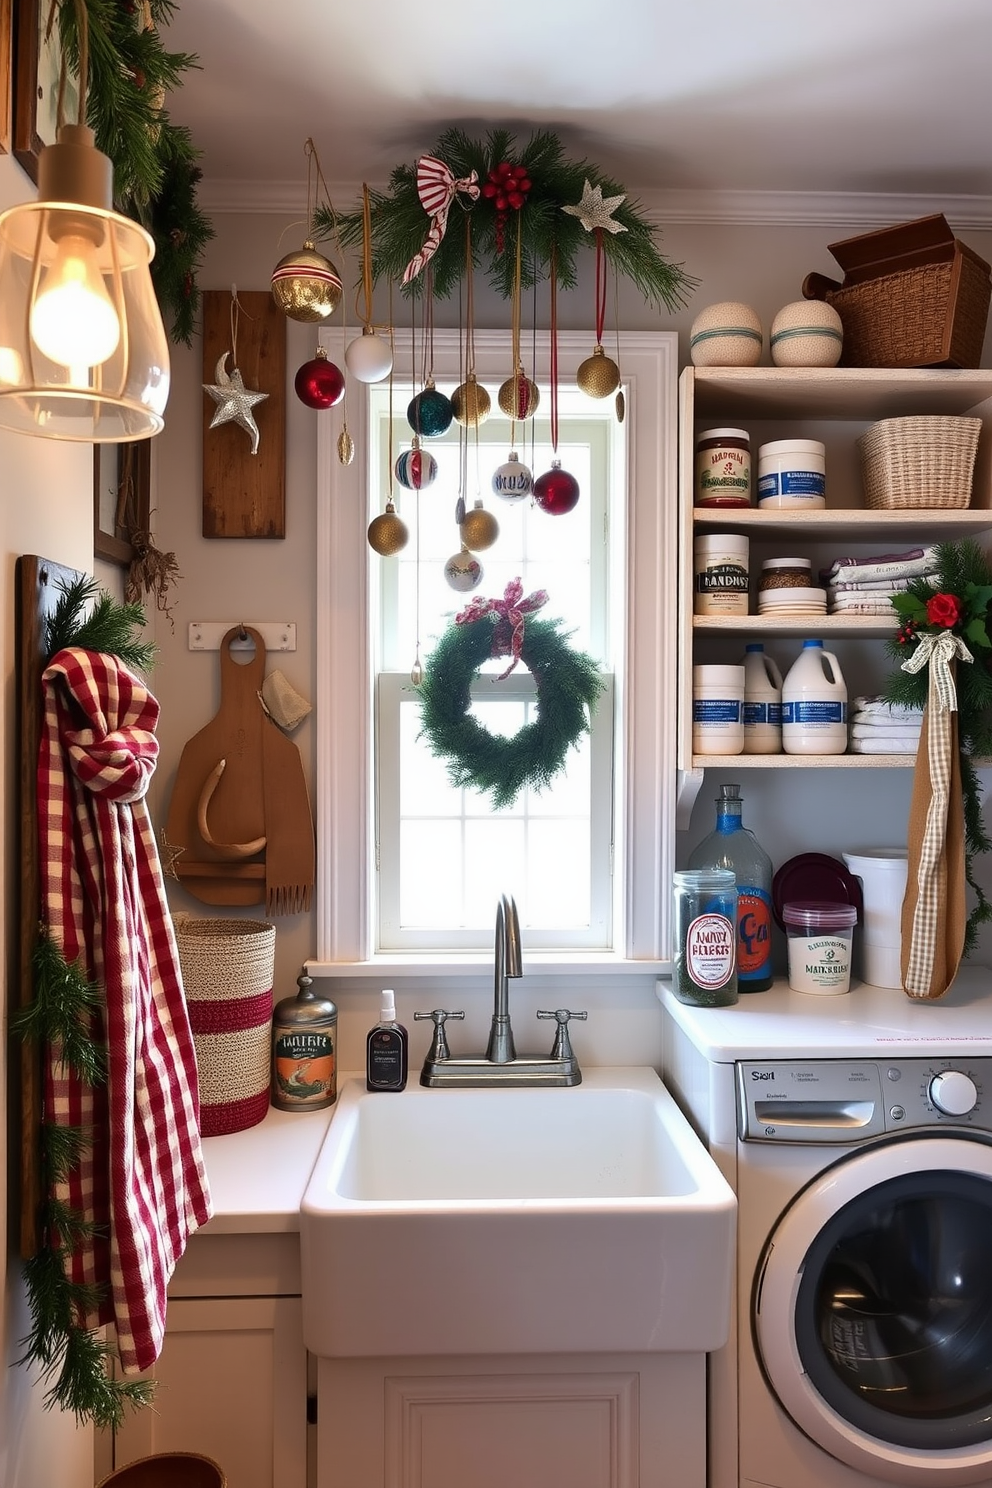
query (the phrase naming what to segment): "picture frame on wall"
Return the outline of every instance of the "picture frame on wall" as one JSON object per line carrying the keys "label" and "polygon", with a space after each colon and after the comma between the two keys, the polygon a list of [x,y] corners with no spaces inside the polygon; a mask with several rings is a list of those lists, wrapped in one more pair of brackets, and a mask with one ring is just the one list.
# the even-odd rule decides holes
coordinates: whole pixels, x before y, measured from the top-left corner
{"label": "picture frame on wall", "polygon": [[[56,141],[59,118],[59,86],[62,60],[56,9],[49,0],[5,0],[13,7],[12,124],[13,155],[37,185],[39,157],[43,148]],[[78,78],[73,74],[66,77],[62,103],[62,115],[65,122],[76,122],[79,102]]]}
{"label": "picture frame on wall", "polygon": [[94,446],[94,482],[93,503],[94,521],[93,544],[96,558],[127,568],[135,556],[133,540],[136,533],[148,533],[150,516],[151,440],[143,440],[120,445],[108,444]]}

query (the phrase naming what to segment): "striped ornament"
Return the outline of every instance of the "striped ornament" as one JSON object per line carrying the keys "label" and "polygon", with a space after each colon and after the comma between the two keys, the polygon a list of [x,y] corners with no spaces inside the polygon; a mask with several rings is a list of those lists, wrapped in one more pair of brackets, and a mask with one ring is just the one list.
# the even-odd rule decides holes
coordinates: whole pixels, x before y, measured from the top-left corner
{"label": "striped ornament", "polygon": [[400,484],[410,490],[421,490],[431,485],[437,476],[437,462],[429,452],[418,447],[414,447],[400,454],[395,463],[395,476]]}

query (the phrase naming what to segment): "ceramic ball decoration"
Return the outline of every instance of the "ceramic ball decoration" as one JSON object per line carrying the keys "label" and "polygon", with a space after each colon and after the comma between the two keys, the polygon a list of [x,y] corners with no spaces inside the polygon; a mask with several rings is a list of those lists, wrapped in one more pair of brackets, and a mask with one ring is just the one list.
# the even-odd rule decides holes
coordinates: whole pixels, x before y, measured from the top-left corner
{"label": "ceramic ball decoration", "polygon": [[358,381],[369,384],[384,380],[392,370],[393,360],[391,348],[387,342],[366,327],[362,335],[351,341],[345,349],[344,358],[347,369]]}
{"label": "ceramic ball decoration", "polygon": [[483,578],[483,569],[480,563],[463,543],[459,551],[451,556],[444,565],[444,577],[449,586],[457,592],[469,592],[477,587]]}
{"label": "ceramic ball decoration", "polygon": [[832,305],[820,300],[803,300],[786,305],[777,313],[772,323],[769,341],[771,358],[774,365],[794,367],[832,367],[838,365],[843,349],[843,325],[840,315]]}
{"label": "ceramic ball decoration", "polygon": [[403,487],[412,490],[421,490],[430,486],[436,478],[438,469],[436,460],[429,452],[421,448],[415,436],[413,448],[400,454],[395,463],[394,471],[396,478]]}
{"label": "ceramic ball decoration", "polygon": [[690,329],[690,355],[694,367],[727,366],[741,367],[757,365],[761,356],[763,341],[761,323],[757,313],[748,305],[737,302],[719,302],[708,307],[697,316]]}
{"label": "ceramic ball decoration", "polygon": [[521,501],[531,494],[533,487],[533,475],[528,466],[519,461],[517,451],[510,451],[507,461],[498,467],[492,477],[492,489],[494,494],[506,501],[513,503]]}

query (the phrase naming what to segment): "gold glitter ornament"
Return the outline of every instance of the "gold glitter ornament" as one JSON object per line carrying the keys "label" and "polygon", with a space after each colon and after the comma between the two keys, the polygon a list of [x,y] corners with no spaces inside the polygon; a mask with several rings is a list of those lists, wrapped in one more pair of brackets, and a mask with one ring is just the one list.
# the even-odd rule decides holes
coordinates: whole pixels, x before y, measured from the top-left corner
{"label": "gold glitter ornament", "polygon": [[508,417],[520,421],[534,416],[540,401],[540,391],[536,384],[525,376],[522,369],[518,369],[514,376],[506,380],[500,387],[498,393],[498,404],[501,411]]}
{"label": "gold glitter ornament", "polygon": [[450,397],[454,419],[461,425],[475,427],[485,422],[491,412],[491,398],[486,389],[478,383],[475,374],[470,373],[465,382],[456,388]]}
{"label": "gold glitter ornament", "polygon": [[579,388],[589,396],[596,398],[606,398],[616,391],[620,383],[620,373],[617,364],[606,355],[602,344],[596,344],[592,355],[580,364],[576,373],[576,382]]}
{"label": "gold glitter ornament", "polygon": [[273,271],[271,282],[272,293],[276,304],[288,318],[305,323],[324,322],[338,305],[342,292],[342,283],[336,267],[316,249],[312,241],[307,238],[302,249],[284,256],[278,263]]}
{"label": "gold glitter ornament", "polygon": [[618,423],[623,424],[625,417],[626,407],[624,391],[621,389],[616,393],[615,406],[616,415]]}
{"label": "gold glitter ornament", "polygon": [[370,546],[381,556],[391,556],[402,550],[407,544],[409,535],[407,527],[396,513],[394,503],[389,500],[383,513],[373,519],[369,525],[367,535]]}
{"label": "gold glitter ornament", "polygon": [[353,461],[355,450],[354,441],[347,427],[344,427],[338,437],[337,444],[337,451],[339,462],[344,466],[350,465]]}
{"label": "gold glitter ornament", "polygon": [[481,551],[491,547],[499,537],[499,525],[495,517],[485,509],[480,498],[471,510],[467,512],[459,527],[460,536],[464,545],[470,550]]}

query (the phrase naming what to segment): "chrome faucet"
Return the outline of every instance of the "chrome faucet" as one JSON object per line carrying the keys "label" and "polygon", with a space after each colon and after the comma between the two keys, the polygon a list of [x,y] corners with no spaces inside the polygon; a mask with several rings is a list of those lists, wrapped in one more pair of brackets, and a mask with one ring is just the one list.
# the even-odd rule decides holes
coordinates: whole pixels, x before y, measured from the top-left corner
{"label": "chrome faucet", "polygon": [[497,1064],[505,1064],[515,1059],[515,1047],[509,1011],[509,979],[522,977],[522,960],[518,914],[514,899],[504,893],[500,899],[496,913],[494,957],[495,961],[494,1009],[486,1057],[490,1061]]}
{"label": "chrome faucet", "polygon": [[481,1087],[574,1086],[581,1082],[581,1072],[570,1043],[568,1025],[572,1018],[586,1020],[587,1013],[563,1009],[537,1011],[538,1019],[555,1019],[556,1030],[552,1052],[546,1057],[516,1055],[509,1005],[509,980],[523,977],[519,920],[514,898],[503,893],[497,906],[495,934],[494,1008],[486,1055],[482,1058],[456,1058],[450,1053],[445,1026],[449,1020],[464,1020],[464,1011],[435,1010],[414,1012],[415,1020],[432,1019],[434,1027],[433,1039],[421,1073],[420,1084],[430,1087]]}

